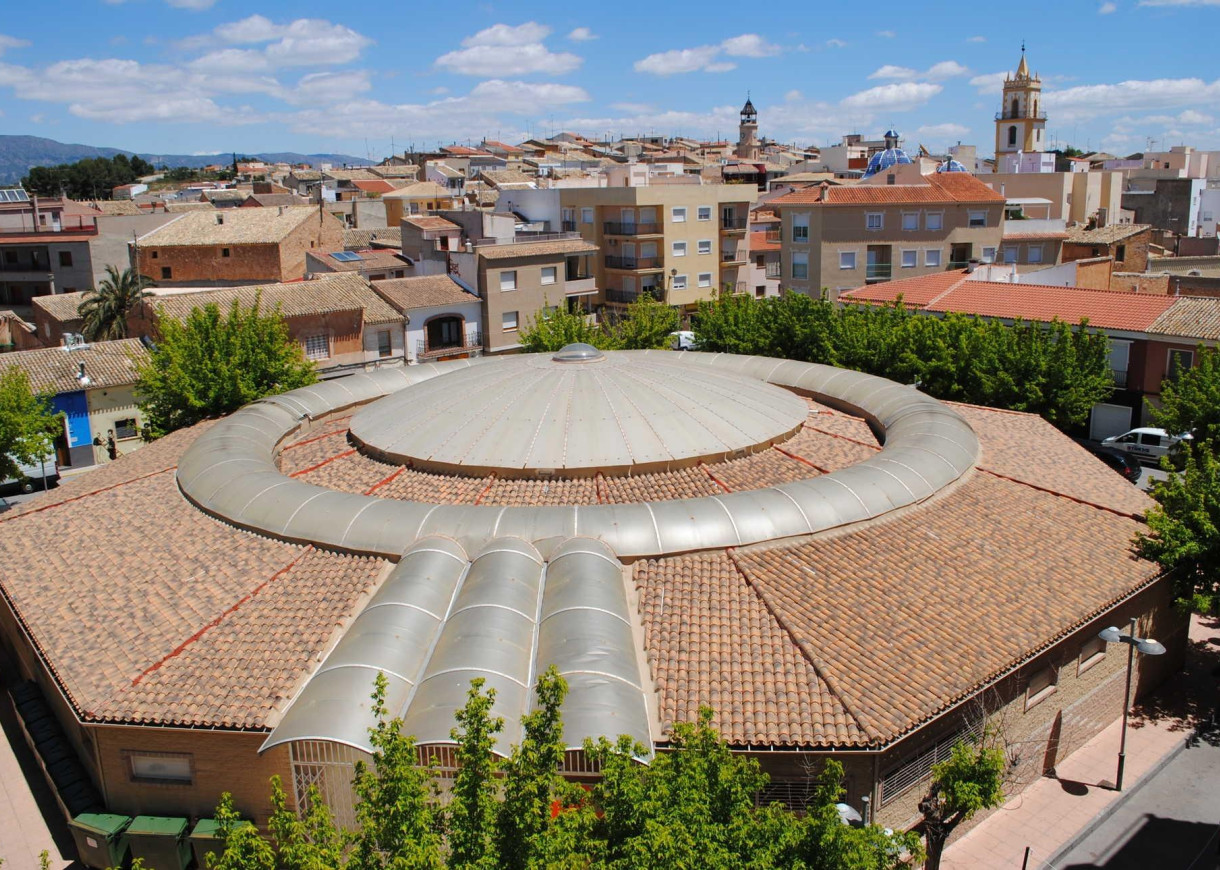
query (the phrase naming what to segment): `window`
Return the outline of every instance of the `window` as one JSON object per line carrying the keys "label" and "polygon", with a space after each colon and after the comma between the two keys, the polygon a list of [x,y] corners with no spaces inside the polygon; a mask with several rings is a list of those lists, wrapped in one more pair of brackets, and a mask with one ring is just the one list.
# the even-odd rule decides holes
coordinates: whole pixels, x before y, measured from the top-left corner
{"label": "window", "polygon": [[1107,643],[1096,635],[1089,639],[1082,645],[1078,660],[1077,671],[1077,677],[1105,658]]}
{"label": "window", "polygon": [[1116,246],[1115,253],[1115,261],[1125,261],[1125,245],[1121,244]]}
{"label": "window", "polygon": [[508,311],[502,313],[502,328],[506,331],[510,331],[518,329],[518,311]]}
{"label": "window", "polygon": [[549,267],[543,267],[541,271],[541,285],[551,285],[556,283],[557,277],[557,268],[553,266]]}
{"label": "window", "polygon": [[703,288],[712,287],[712,273],[698,273],[697,282],[698,287]]}
{"label": "window", "polygon": [[378,341],[378,354],[380,358],[389,357],[392,353],[392,338],[390,330],[380,330],[377,335]]}
{"label": "window", "polygon": [[1054,693],[1056,689],[1056,681],[1057,675],[1055,669],[1050,665],[1032,674],[1029,679],[1027,690],[1025,707],[1027,711]]}
{"label": "window", "polygon": [[454,316],[441,317],[428,321],[426,327],[426,346],[429,350],[462,346],[463,342],[462,336],[464,322],[462,318]]}
{"label": "window", "polygon": [[712,218],[712,206],[698,206],[697,213],[697,219],[700,221],[710,221]]}
{"label": "window", "polygon": [[918,212],[906,212],[902,214],[902,231],[917,231],[919,224],[919,216]]}
{"label": "window", "polygon": [[58,251],[58,262],[60,267],[71,267],[73,264],[72,252],[68,251]]}
{"label": "window", "polygon": [[581,210],[581,222],[587,224],[592,224],[594,221],[594,209],[590,207],[583,207]]}
{"label": "window", "polygon": [[1168,379],[1175,379],[1185,372],[1191,369],[1193,365],[1193,351],[1185,350],[1176,350],[1172,349],[1168,351],[1167,372]]}
{"label": "window", "polygon": [[987,216],[985,211],[970,211],[968,214],[968,226],[974,228],[983,227],[987,227]]}
{"label": "window", "polygon": [[114,421],[113,426],[115,436],[117,440],[133,439],[140,436],[136,418],[127,418]]}
{"label": "window", "polygon": [[1034,264],[1042,263],[1043,259],[1043,247],[1040,245],[1028,245],[1028,252],[1027,263]]}
{"label": "window", "polygon": [[517,272],[513,270],[500,271],[500,287],[501,291],[511,291],[517,289]]}
{"label": "window", "polygon": [[1017,135],[1017,126],[1010,126],[1008,132],[1008,146],[1012,147],[1016,145]]}
{"label": "window", "polygon": [[1156,447],[1160,447],[1162,444],[1162,436],[1154,433],[1140,433],[1138,443],[1143,446]]}
{"label": "window", "polygon": [[329,340],[329,336],[322,334],[305,337],[304,343],[305,353],[307,359],[314,360],[324,360],[330,357]]}
{"label": "window", "polygon": [[686,222],[687,216],[687,211],[686,207],[674,207],[672,210],[672,222],[677,223],[681,223]]}
{"label": "window", "polygon": [[1003,249],[1004,257],[1004,262],[1008,264],[1014,264],[1018,262],[1019,258],[1018,254],[1019,254],[1018,248],[1014,246],[1007,246]]}
{"label": "window", "polygon": [[678,275],[673,277],[672,282],[672,289],[677,290],[687,290],[687,275]]}
{"label": "window", "polygon": [[[14,264],[18,263],[18,255],[16,251],[10,250],[5,252],[5,261],[9,264]],[[154,250],[153,254],[155,258],[156,253]]]}
{"label": "window", "polygon": [[[150,255],[152,259],[159,259],[159,250],[152,250]],[[13,261],[15,262],[15,258]]]}
{"label": "window", "polygon": [[675,241],[672,245],[672,253],[674,257],[684,257],[687,253],[687,242],[683,241]]}
{"label": "window", "polygon": [[807,212],[803,214],[794,214],[792,219],[793,235],[792,242],[799,244],[806,244],[809,240],[809,224],[810,216]]}
{"label": "window", "polygon": [[924,264],[929,267],[939,267],[941,264],[941,251],[938,249],[930,249],[925,251]]}
{"label": "window", "polygon": [[901,268],[912,268],[918,266],[918,252],[915,250],[903,250],[901,253]]}
{"label": "window", "polygon": [[997,248],[993,246],[991,247],[982,247],[982,261],[985,263],[995,263]]}
{"label": "window", "polygon": [[756,285],[755,290],[755,294],[756,298],[764,298],[766,295],[766,285]]}
{"label": "window", "polygon": [[929,213],[925,215],[925,229],[940,231],[943,227],[943,213],[937,212],[935,213]]}
{"label": "window", "polygon": [[699,240],[697,244],[697,250],[698,254],[712,254],[712,240]]}
{"label": "window", "polygon": [[172,280],[172,267],[165,266],[161,268],[161,280]]}
{"label": "window", "polygon": [[842,270],[852,270],[856,269],[856,252],[852,251],[847,251],[839,253],[839,268]]}
{"label": "window", "polygon": [[230,248],[222,248],[222,258],[229,258],[231,254]]}
{"label": "window", "polygon": [[192,756],[188,754],[149,752],[145,753],[124,751],[128,766],[130,780],[134,782],[174,785],[191,785],[193,781],[193,771]]}
{"label": "window", "polygon": [[791,256],[791,278],[799,280],[808,280],[808,260],[809,256],[807,252],[793,252]]}
{"label": "window", "polygon": [[866,229],[871,230],[881,230],[883,227],[883,213],[866,213]]}

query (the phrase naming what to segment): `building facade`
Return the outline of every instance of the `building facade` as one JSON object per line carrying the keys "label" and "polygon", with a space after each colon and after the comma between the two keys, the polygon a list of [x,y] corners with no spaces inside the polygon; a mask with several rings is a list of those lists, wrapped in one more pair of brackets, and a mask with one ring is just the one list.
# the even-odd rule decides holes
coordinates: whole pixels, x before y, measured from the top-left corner
{"label": "building facade", "polygon": [[995,152],[998,171],[1002,169],[1001,163],[1007,156],[1025,152],[1045,152],[1047,147],[1045,136],[1046,114],[1041,105],[1041,82],[1036,73],[1031,75],[1027,62],[1023,45],[1018,68],[1014,74],[1006,77],[1003,85],[1001,110],[996,114]]}

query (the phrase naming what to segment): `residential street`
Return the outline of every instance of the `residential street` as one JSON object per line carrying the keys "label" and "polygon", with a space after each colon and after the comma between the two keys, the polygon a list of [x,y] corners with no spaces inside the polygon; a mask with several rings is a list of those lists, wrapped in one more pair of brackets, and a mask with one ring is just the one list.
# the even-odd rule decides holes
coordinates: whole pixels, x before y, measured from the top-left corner
{"label": "residential street", "polygon": [[1220,731],[1214,727],[1205,738],[1179,753],[1166,767],[1129,796],[1102,824],[1054,865],[1059,870],[1071,868],[1104,868],[1108,870],[1212,870],[1220,864]]}

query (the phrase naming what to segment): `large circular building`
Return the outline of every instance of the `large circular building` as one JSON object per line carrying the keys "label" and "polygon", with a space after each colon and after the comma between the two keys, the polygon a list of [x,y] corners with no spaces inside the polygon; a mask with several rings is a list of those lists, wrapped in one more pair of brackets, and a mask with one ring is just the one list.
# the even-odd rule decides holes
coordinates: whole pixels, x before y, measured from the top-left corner
{"label": "large circular building", "polygon": [[[342,819],[350,819],[352,763],[368,753],[369,697],[375,673],[387,675],[389,706],[426,751],[447,763],[453,717],[475,676],[496,689],[495,712],[507,721],[496,750],[517,742],[537,674],[555,664],[571,686],[564,710],[568,773],[593,776],[579,748],[586,737],[626,735],[663,752],[669,727],[710,704],[724,737],[772,773],[771,796],[799,806],[812,791],[810,758],[833,752],[846,766],[849,803],[869,797],[881,822],[908,824],[931,765],[986,712],[1002,718],[1014,765],[1028,778],[1096,732],[1120,710],[1121,667],[1094,639],[1099,628],[1135,615],[1175,653],[1186,637],[1164,579],[1130,553],[1147,498],[1036,416],[940,403],[907,386],[824,365],[720,354],[600,351],[576,344],[552,354],[466,360],[358,374],[256,402],[227,418],[179,432],[0,517],[0,630],[7,651],[53,713],[82,771],[74,799],[125,813],[208,815],[222,790],[259,821],[268,814],[267,778],[278,773],[300,793],[317,783]],[[1176,655],[1148,666],[1172,669]]]}

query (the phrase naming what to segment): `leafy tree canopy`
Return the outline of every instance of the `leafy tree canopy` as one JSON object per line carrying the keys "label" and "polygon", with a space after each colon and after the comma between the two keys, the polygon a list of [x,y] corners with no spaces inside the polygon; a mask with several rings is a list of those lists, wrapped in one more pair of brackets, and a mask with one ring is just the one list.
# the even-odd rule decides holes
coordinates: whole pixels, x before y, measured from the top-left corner
{"label": "leafy tree canopy", "polygon": [[128,336],[128,315],[150,294],[144,289],[149,282],[130,268],[126,268],[120,273],[114,265],[106,265],[107,277],[100,281],[96,290],[87,293],[77,309],[83,319],[83,334],[89,341],[122,339]]}
{"label": "leafy tree canopy", "polygon": [[33,394],[26,372],[15,366],[4,366],[0,371],[0,480],[19,476],[18,469],[19,464],[35,465],[51,452],[55,436],[62,431],[61,415],[51,412],[48,400]]}
{"label": "leafy tree canopy", "polygon": [[135,182],[138,178],[154,173],[154,167],[140,157],[120,154],[112,158],[100,157],[86,158],[76,162],[51,166],[32,167],[29,172],[20,182],[29,193],[49,197],[65,195],[72,199],[91,200],[111,200],[113,188]]}
{"label": "leafy tree canopy", "polygon": [[1003,781],[1007,765],[1003,749],[997,744],[991,731],[986,729],[978,741],[960,741],[952,747],[949,759],[932,766],[933,779],[929,791],[919,805],[923,814],[928,857],[925,870],[938,870],[945,843],[955,827],[981,810],[997,806],[1003,801]]}
{"label": "leafy tree canopy", "polygon": [[305,359],[301,346],[291,338],[278,309],[263,314],[258,301],[249,309],[243,308],[235,301],[225,316],[214,303],[192,310],[184,323],[168,317],[159,319],[157,342],[139,368],[136,389],[139,403],[155,437],[209,418],[228,414],[259,398],[313,384],[317,378],[313,364]]}
{"label": "leafy tree canopy", "polygon": [[579,311],[570,311],[563,305],[545,312],[527,324],[520,334],[520,340],[526,352],[553,352],[570,343],[586,343],[602,349],[654,349],[668,347],[670,342],[669,335],[680,327],[680,316],[676,309],[666,306],[645,292],[620,315],[606,314],[598,324],[590,323],[586,314]]}
{"label": "leafy tree canopy", "polygon": [[1196,348],[1194,365],[1174,378],[1169,378],[1161,383],[1161,407],[1149,404],[1150,417],[1154,424],[1174,434],[1189,432],[1193,434],[1196,444],[1206,444],[1214,451],[1220,448],[1220,353],[1216,349],[1202,346]]}
{"label": "leafy tree canopy", "polygon": [[1114,386],[1108,362],[1108,341],[1106,335],[1060,322],[1045,324],[1018,322],[1012,325],[958,314],[933,317],[908,312],[900,301],[892,306],[848,305],[840,308],[825,300],[814,300],[802,294],[789,293],[777,298],[757,299],[746,296],[728,296],[701,304],[693,323],[697,347],[702,350],[788,358],[855,369],[905,383],[915,383],[935,397],[1040,414],[1061,428],[1083,423],[1093,405],[1109,396]]}

